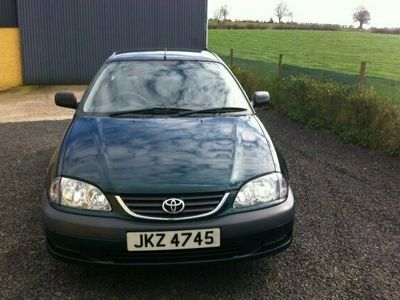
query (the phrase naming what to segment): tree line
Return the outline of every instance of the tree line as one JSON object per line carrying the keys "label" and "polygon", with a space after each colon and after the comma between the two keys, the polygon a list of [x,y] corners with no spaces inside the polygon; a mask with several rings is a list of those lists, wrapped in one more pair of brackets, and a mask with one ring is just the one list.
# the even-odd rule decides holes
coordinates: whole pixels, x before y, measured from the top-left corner
{"label": "tree line", "polygon": [[[277,19],[279,24],[283,23],[284,18],[288,18],[288,23],[294,23],[293,19],[294,17],[293,13],[289,9],[286,2],[280,1],[276,6],[274,10],[274,15]],[[353,21],[359,23],[359,29],[362,29],[364,25],[369,24],[371,18],[371,14],[365,7],[361,6],[355,9],[353,16]],[[225,4],[217,9],[214,13],[214,19],[219,22],[223,22],[227,20],[229,15],[229,7]],[[274,23],[273,17],[272,19],[271,17],[268,23]]]}

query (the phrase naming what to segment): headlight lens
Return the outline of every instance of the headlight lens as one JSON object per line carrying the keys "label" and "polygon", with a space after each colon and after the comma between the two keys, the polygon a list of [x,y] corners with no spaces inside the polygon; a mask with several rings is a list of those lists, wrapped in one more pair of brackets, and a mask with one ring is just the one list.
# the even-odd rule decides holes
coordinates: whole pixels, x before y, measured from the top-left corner
{"label": "headlight lens", "polygon": [[284,177],[279,173],[275,173],[271,174],[257,178],[247,183],[242,187],[237,195],[233,204],[234,208],[242,208],[265,204],[281,199],[287,198],[288,188],[287,183]]}
{"label": "headlight lens", "polygon": [[80,181],[72,179],[66,178],[56,178],[52,183],[50,187],[49,196],[51,202],[62,205],[68,207],[91,210],[107,211],[111,211],[111,206],[107,199],[101,191],[96,187],[87,183]]}

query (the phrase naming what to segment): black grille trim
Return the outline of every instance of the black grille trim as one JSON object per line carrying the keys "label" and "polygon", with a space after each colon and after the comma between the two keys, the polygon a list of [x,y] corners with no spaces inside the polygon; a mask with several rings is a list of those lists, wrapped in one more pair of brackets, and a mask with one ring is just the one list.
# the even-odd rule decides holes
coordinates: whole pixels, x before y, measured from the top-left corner
{"label": "black grille trim", "polygon": [[[230,193],[218,192],[220,193],[196,194],[163,196],[161,195],[133,195],[135,196],[128,195],[116,196],[116,198],[119,203],[126,212],[131,215],[138,218],[158,220],[183,220],[204,217],[216,213],[223,205],[226,201]],[[179,198],[185,202],[185,208],[182,212],[175,215],[164,212],[162,208],[162,202],[170,198]]]}
{"label": "black grille trim", "polygon": [[144,264],[149,263],[168,263],[175,262],[202,261],[224,259],[232,258],[240,254],[241,247],[234,247],[224,248],[222,247],[220,248],[201,249],[187,250],[154,251],[144,252],[127,252],[123,253],[119,252],[115,253],[111,252],[106,253],[105,256],[110,260],[117,263],[132,262],[140,263]]}

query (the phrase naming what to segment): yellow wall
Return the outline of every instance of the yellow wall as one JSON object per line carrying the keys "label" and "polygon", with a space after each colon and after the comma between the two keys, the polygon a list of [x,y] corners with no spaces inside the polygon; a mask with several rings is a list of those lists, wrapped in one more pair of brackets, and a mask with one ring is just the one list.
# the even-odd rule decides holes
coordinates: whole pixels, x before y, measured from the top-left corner
{"label": "yellow wall", "polygon": [[11,87],[21,85],[22,83],[22,69],[21,62],[20,45],[19,28],[0,28],[0,90],[4,90]]}

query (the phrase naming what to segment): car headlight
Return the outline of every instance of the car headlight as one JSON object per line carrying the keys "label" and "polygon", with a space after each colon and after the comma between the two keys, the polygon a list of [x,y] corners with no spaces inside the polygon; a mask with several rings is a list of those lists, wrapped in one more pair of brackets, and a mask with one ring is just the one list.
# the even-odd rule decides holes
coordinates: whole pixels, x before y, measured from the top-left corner
{"label": "car headlight", "polygon": [[90,184],[80,181],[72,179],[66,178],[55,178],[50,186],[49,195],[50,201],[57,204],[68,207],[75,208],[91,210],[106,211],[111,211],[111,206],[108,201],[104,194],[96,187]]}
{"label": "car headlight", "polygon": [[234,208],[243,208],[271,203],[278,200],[286,198],[288,193],[288,188],[287,183],[284,177],[279,173],[275,173],[267,175],[255,179],[243,185],[237,195],[233,204]]}

